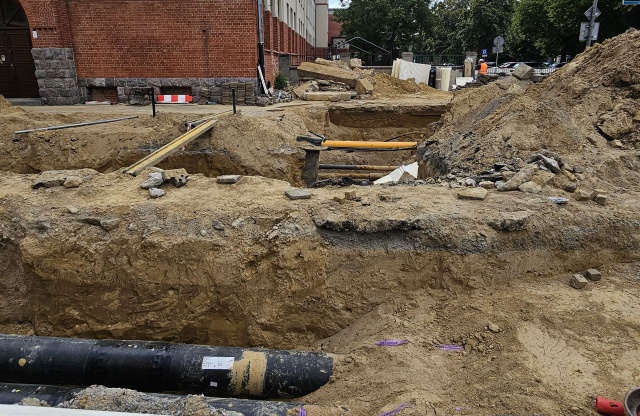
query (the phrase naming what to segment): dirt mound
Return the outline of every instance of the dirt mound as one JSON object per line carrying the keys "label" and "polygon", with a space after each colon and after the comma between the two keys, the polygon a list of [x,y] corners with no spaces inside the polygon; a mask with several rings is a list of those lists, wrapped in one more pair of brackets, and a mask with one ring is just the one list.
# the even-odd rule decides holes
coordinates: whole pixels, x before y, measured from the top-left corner
{"label": "dirt mound", "polygon": [[434,89],[423,83],[417,84],[413,81],[396,79],[385,73],[377,72],[367,78],[374,84],[374,91],[376,98],[392,98],[410,94],[423,96],[440,97],[450,96],[450,93]]}
{"label": "dirt mound", "polygon": [[437,140],[436,144],[423,145],[419,153],[422,176],[436,176],[448,174],[465,175],[493,168],[495,163],[507,165],[509,169],[518,170],[526,164],[530,155],[544,149],[556,153],[568,167],[578,165],[585,168],[585,180],[593,185],[628,187],[636,186],[640,177],[640,162],[637,156],[640,138],[640,109],[637,99],[640,88],[640,59],[633,51],[640,47],[640,31],[630,30],[624,34],[591,48],[541,84],[534,84],[509,77],[479,89],[461,91],[455,94],[451,107],[441,120],[442,126],[430,140]]}
{"label": "dirt mound", "polygon": [[0,108],[13,107],[11,103],[4,98],[4,96],[0,95]]}
{"label": "dirt mound", "polygon": [[302,118],[294,114],[277,114],[261,117],[253,117],[245,116],[239,115],[226,117],[218,122],[209,138],[200,142],[201,149],[210,151],[209,160],[212,170],[212,174],[237,174],[261,176],[286,180],[292,183],[300,183],[300,173],[305,153],[296,148],[296,136],[307,133],[307,128]]}

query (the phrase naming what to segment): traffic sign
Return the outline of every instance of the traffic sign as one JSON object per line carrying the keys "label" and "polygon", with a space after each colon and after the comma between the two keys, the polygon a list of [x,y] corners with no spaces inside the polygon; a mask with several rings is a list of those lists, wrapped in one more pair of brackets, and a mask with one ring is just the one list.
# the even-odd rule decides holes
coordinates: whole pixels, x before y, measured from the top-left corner
{"label": "traffic sign", "polygon": [[505,41],[503,37],[501,36],[497,36],[493,41],[493,45],[498,48],[504,46]]}
{"label": "traffic sign", "polygon": [[640,5],[640,0],[623,0],[622,3],[624,5]]}
{"label": "traffic sign", "polygon": [[493,54],[502,53],[504,52],[504,48],[502,47],[494,47],[493,46],[492,51]]}
{"label": "traffic sign", "polygon": [[[591,19],[591,15],[593,8],[593,6],[592,6],[583,14],[589,19]],[[600,10],[596,7],[595,12],[595,18],[598,18],[601,14]],[[638,0],[639,1],[640,3],[640,0]]]}
{"label": "traffic sign", "polygon": [[482,49],[482,54],[481,52],[482,57],[486,57],[488,56],[487,49]]}
{"label": "traffic sign", "polygon": [[[584,41],[588,39],[589,37],[589,30],[590,22],[582,22],[581,24],[579,38],[580,41]],[[597,40],[598,36],[599,28],[599,22],[595,22],[593,27],[591,31],[591,40]]]}

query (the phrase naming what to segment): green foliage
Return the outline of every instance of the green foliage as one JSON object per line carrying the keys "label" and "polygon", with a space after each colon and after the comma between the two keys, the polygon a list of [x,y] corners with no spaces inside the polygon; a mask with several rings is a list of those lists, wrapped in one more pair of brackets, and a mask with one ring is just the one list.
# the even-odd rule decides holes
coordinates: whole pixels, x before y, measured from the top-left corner
{"label": "green foliage", "polygon": [[[516,5],[508,40],[511,46],[519,55],[528,57],[539,56],[574,55],[584,50],[586,44],[578,40],[580,23],[588,20],[583,13],[593,4],[593,0],[520,0]],[[640,27],[640,8],[636,7],[622,6],[621,0],[599,0],[598,7],[602,14],[597,20],[600,24],[599,41],[619,34],[631,27]]]}
{"label": "green foliage", "polygon": [[[506,39],[505,54],[520,60],[538,59],[560,55],[574,55],[585,49],[585,43],[578,40],[580,23],[588,20],[583,13],[593,4],[593,0],[438,0],[430,7],[430,0],[350,0],[348,8],[336,11],[336,16],[343,24],[343,34],[349,38],[359,36],[388,49],[392,46],[402,50],[443,54],[452,54],[491,48],[495,37],[501,34]],[[631,27],[640,28],[640,6],[622,6],[621,0],[599,0],[598,7],[603,14],[597,20],[600,24],[599,42],[617,35]]]}
{"label": "green foliage", "polygon": [[277,90],[282,90],[286,89],[288,85],[288,81],[286,77],[286,76],[281,73],[278,73],[275,78],[274,83],[274,88]]}
{"label": "green foliage", "polygon": [[430,0],[350,0],[348,8],[336,10],[335,15],[338,21],[342,23],[342,34],[348,38],[361,37],[387,50],[396,49],[418,52],[423,51],[427,41],[430,37],[433,26],[433,14],[430,7]]}

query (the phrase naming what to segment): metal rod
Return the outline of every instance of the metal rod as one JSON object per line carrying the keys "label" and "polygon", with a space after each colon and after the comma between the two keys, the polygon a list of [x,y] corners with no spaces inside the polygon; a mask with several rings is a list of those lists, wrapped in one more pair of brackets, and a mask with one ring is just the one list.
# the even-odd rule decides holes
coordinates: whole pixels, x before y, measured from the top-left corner
{"label": "metal rod", "polygon": [[589,28],[587,41],[586,46],[589,47],[592,45],[592,40],[594,24],[595,24],[597,6],[598,4],[598,0],[594,0],[591,10]]}
{"label": "metal rod", "polygon": [[232,94],[232,98],[233,110],[233,114],[236,114],[236,90],[234,89],[231,90]]}
{"label": "metal rod", "polygon": [[398,168],[397,166],[387,166],[365,165],[352,165],[330,164],[320,164],[318,169],[331,170],[360,170],[383,171],[392,171]]}
{"label": "metal rod", "polygon": [[374,173],[351,173],[347,174],[327,173],[318,173],[318,179],[328,179],[348,177],[356,179],[360,179],[375,180],[382,178],[386,174]]}
{"label": "metal rod", "polygon": [[72,124],[56,126],[26,130],[15,131],[14,134],[20,134],[38,131],[58,130],[61,129],[72,128],[86,126],[100,124],[108,123],[126,120],[136,118],[139,116],[130,116],[127,117],[112,119],[103,120],[91,122]]}
{"label": "metal rod", "polygon": [[337,148],[343,147],[352,148],[383,149],[396,148],[408,148],[412,147],[417,146],[417,142],[385,142],[363,141],[345,141],[327,140],[322,141],[322,146]]}
{"label": "metal rod", "polygon": [[150,88],[150,92],[152,107],[152,115],[154,119],[156,116],[156,105],[154,89],[152,88]]}

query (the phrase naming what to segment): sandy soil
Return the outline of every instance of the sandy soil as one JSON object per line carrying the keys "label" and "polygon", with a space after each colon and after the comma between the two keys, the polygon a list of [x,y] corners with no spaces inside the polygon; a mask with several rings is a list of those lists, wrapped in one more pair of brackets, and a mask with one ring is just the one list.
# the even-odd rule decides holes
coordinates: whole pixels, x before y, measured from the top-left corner
{"label": "sandy soil", "polygon": [[[195,143],[188,154],[173,156],[168,165],[186,167],[192,174],[186,187],[162,186],[167,195],[155,200],[139,186],[149,172],[133,178],[115,171],[181,133],[186,115],[166,113],[106,127],[30,134],[15,140],[11,132],[20,128],[106,117],[100,113],[45,114],[0,104],[0,150],[0,332],[102,338],[132,338],[226,345],[324,350],[338,355],[333,381],[301,401],[318,405],[345,405],[353,416],[375,416],[408,404],[398,415],[594,415],[593,400],[597,394],[621,400],[627,390],[640,383],[640,317],[634,310],[639,301],[640,261],[640,155],[638,151],[638,87],[640,80],[637,49],[640,31],[632,31],[591,49],[540,85],[508,79],[477,89],[456,93],[437,126],[430,124],[436,107],[447,104],[449,97],[434,97],[430,92],[366,104],[352,103],[352,107],[283,105],[282,109],[222,118],[212,134]],[[426,142],[419,155],[424,180],[394,186],[313,188],[311,200],[290,201],[283,194],[297,184],[302,154],[295,146],[295,136],[309,130],[354,136],[354,129],[364,129],[366,140],[390,134],[416,129]],[[536,193],[489,191],[485,200],[471,201],[457,198],[466,178],[492,167],[497,163],[547,176]],[[84,178],[78,187],[33,187],[41,170],[94,168],[96,171],[46,173]],[[543,151],[564,163],[563,171],[552,175],[538,165],[527,167],[528,155]],[[578,291],[567,284],[571,274],[598,267],[604,278]],[[217,184],[215,180],[204,174],[235,173],[246,175],[235,185]],[[608,197],[605,205],[575,198],[579,190],[590,194],[597,188]],[[386,339],[407,340],[401,347],[377,347],[373,342]],[[557,205],[548,198],[566,196],[566,205]],[[360,198],[346,201],[344,192],[354,190]],[[437,345],[455,345],[462,351],[445,351]],[[568,177],[578,190],[567,191]]]}

